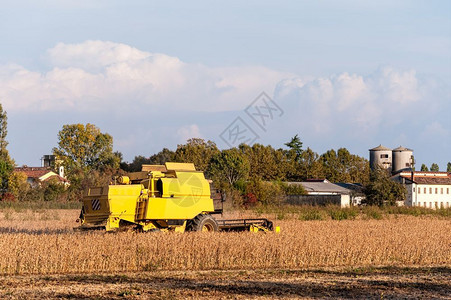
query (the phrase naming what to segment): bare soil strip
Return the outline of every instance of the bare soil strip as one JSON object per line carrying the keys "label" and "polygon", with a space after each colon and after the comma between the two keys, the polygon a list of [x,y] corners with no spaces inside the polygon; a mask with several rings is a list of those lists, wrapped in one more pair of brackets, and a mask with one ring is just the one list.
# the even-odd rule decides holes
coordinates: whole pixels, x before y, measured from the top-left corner
{"label": "bare soil strip", "polygon": [[5,299],[185,299],[189,298],[202,299],[270,299],[278,298],[295,299],[344,299],[348,298],[359,299],[451,299],[451,267],[408,268],[404,267],[381,267],[379,268],[344,269],[286,270],[248,270],[226,271],[165,271],[115,274],[97,274],[9,276],[0,277],[0,296]]}

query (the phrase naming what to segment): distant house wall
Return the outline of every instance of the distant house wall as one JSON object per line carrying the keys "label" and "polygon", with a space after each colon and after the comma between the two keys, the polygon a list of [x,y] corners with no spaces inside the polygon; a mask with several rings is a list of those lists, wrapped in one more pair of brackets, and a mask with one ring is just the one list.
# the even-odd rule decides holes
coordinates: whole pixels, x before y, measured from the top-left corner
{"label": "distant house wall", "polygon": [[451,185],[443,185],[435,184],[437,185],[427,184],[406,184],[407,194],[406,205],[411,206],[418,206],[430,208],[449,208],[451,205]]}
{"label": "distant house wall", "polygon": [[345,194],[319,194],[315,195],[309,194],[311,195],[290,195],[286,196],[286,203],[294,205],[318,205],[323,206],[332,204],[334,205],[338,205],[342,207],[348,207],[350,204],[350,196]]}

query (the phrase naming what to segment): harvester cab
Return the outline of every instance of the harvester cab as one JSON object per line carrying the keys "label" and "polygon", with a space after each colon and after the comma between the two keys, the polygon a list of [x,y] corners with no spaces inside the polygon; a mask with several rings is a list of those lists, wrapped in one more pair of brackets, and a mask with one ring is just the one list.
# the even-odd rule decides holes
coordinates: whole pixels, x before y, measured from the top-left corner
{"label": "harvester cab", "polygon": [[142,172],[136,172],[116,178],[112,184],[101,187],[92,187],[87,189],[82,200],[83,204],[80,216],[81,225],[77,230],[102,229],[109,231],[127,229],[131,228],[142,231],[156,230],[189,231],[216,231],[220,230],[233,231],[273,231],[273,222],[263,219],[216,220],[213,215],[223,213],[222,206],[224,200],[221,193],[214,189],[211,181],[205,179],[203,172],[197,171],[193,163],[172,163],[168,162],[164,165],[142,165]]}

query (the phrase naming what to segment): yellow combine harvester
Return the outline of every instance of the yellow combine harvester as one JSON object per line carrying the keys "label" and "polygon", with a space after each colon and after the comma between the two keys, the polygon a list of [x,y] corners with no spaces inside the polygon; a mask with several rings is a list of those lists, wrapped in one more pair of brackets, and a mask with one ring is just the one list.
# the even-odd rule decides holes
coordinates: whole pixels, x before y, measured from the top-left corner
{"label": "yellow combine harvester", "polygon": [[130,228],[141,231],[158,230],[169,230],[181,232],[188,231],[273,231],[273,223],[266,219],[251,219],[217,220],[211,215],[222,214],[222,205],[224,200],[221,193],[213,188],[210,181],[205,178],[203,172],[197,171],[192,163],[168,163],[164,165],[143,165],[141,172],[136,172],[115,179],[115,182],[107,186],[88,188],[82,200],[83,204],[80,216],[81,225],[77,230],[104,229],[111,231]]}

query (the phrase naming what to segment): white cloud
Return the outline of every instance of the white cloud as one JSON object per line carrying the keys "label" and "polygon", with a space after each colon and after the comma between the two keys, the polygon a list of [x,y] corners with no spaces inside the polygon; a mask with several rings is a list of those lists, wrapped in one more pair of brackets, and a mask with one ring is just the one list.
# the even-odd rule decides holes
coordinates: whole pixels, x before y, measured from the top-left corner
{"label": "white cloud", "polygon": [[385,67],[381,69],[368,80],[368,84],[373,88],[374,92],[384,97],[389,102],[398,102],[402,104],[408,104],[417,101],[420,97],[420,92],[418,86],[418,82],[415,71],[413,70],[402,72],[397,71],[389,67]]}
{"label": "white cloud", "polygon": [[89,40],[79,44],[71,44],[59,43],[54,47],[48,50],[47,53],[50,61],[54,66],[61,67],[76,67],[88,70],[97,70],[102,67],[124,62],[140,61],[153,55],[124,44],[105,41],[97,41]]}
{"label": "white cloud", "polygon": [[[400,70],[390,67],[383,67],[370,74],[358,74],[347,72],[321,77],[299,76],[259,66],[216,67],[184,62],[176,57],[143,51],[124,44],[100,41],[88,41],[78,44],[59,44],[48,50],[47,56],[52,68],[44,72],[30,70],[15,64],[0,65],[0,102],[8,113],[28,116],[35,115],[57,115],[79,122],[81,116],[93,123],[109,120],[103,129],[114,134],[116,146],[125,153],[145,153],[152,143],[158,152],[157,144],[171,145],[195,137],[217,140],[220,133],[238,114],[223,112],[235,110],[241,111],[263,91],[272,96],[285,113],[282,119],[272,122],[275,132],[258,133],[262,139],[275,139],[288,132],[299,133],[308,140],[330,144],[334,139],[345,145],[368,143],[368,137],[393,138],[404,136],[405,141],[429,137],[429,144],[439,140],[444,141],[442,149],[449,149],[450,123],[448,114],[451,110],[449,87],[430,77],[418,76],[414,70]],[[192,121],[184,118],[195,113],[199,118]],[[384,142],[378,139],[375,144]]]}
{"label": "white cloud", "polygon": [[131,111],[145,107],[152,108],[167,108],[197,111],[214,111],[243,109],[243,103],[251,102],[261,91],[272,91],[277,83],[290,75],[261,67],[212,68],[202,65],[185,63],[174,57],[142,51],[124,44],[101,41],[86,41],[79,44],[58,44],[47,52],[49,60],[53,67],[48,72],[34,72],[17,65],[0,66],[0,96],[6,109],[11,110],[49,111],[70,109],[80,111],[102,110]]}
{"label": "white cloud", "polygon": [[189,125],[185,126],[184,126],[178,129],[177,131],[177,135],[179,138],[179,142],[182,144],[186,143],[187,140],[191,138],[203,138],[202,134],[200,132],[198,125],[194,124]]}
{"label": "white cloud", "polygon": [[278,84],[275,94],[277,99],[286,103],[295,103],[301,117],[299,122],[305,122],[318,133],[322,133],[334,131],[338,128],[343,128],[364,134],[369,130],[377,128],[382,124],[395,124],[406,119],[405,114],[413,111],[420,111],[419,107],[426,104],[424,95],[426,91],[430,92],[425,83],[421,85],[414,70],[400,71],[385,66],[369,76],[350,74],[346,72],[328,77],[309,79],[293,78],[285,80]]}

